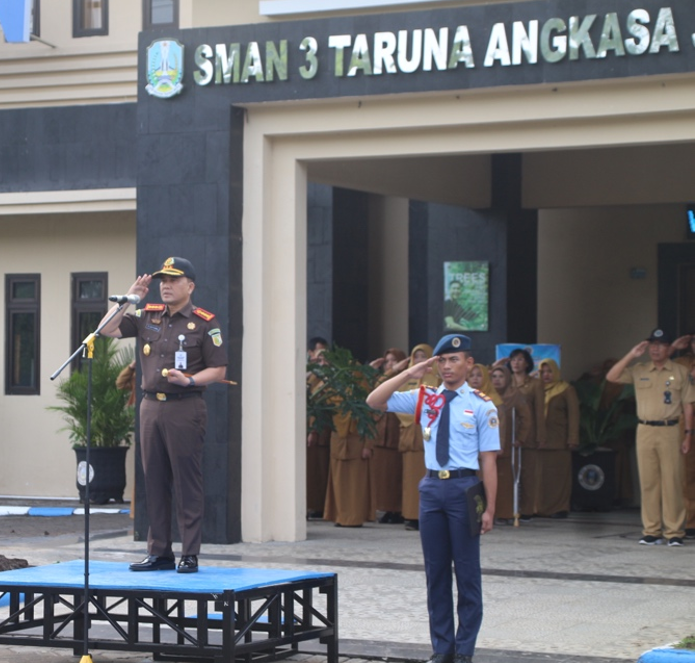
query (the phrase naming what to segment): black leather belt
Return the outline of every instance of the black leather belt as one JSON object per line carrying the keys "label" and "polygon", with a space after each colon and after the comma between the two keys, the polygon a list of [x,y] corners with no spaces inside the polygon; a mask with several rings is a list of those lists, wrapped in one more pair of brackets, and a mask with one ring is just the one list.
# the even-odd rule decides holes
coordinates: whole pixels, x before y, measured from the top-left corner
{"label": "black leather belt", "polygon": [[162,402],[203,396],[201,391],[189,391],[187,392],[175,393],[153,392],[143,392],[143,397],[148,400],[154,400]]}
{"label": "black leather belt", "polygon": [[676,419],[674,420],[658,420],[654,421],[646,420],[639,420],[639,423],[643,425],[654,426],[674,426],[678,424],[680,420]]}
{"label": "black leather belt", "polygon": [[446,470],[427,470],[427,476],[433,478],[445,479],[462,478],[476,475],[477,471],[469,468],[462,468],[464,469]]}

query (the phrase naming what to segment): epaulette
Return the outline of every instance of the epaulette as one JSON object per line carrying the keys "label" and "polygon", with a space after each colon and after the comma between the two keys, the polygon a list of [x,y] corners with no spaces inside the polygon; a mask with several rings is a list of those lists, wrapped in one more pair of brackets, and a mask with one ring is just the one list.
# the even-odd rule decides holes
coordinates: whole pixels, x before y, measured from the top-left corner
{"label": "epaulette", "polygon": [[200,317],[206,321],[211,321],[215,316],[214,314],[207,311],[201,308],[197,307],[198,308],[194,308],[192,312],[199,317]]}
{"label": "epaulette", "polygon": [[475,389],[474,393],[483,400],[488,402],[492,400],[491,398],[484,393],[480,391]]}
{"label": "epaulette", "polygon": [[161,312],[165,310],[166,306],[165,304],[158,304],[150,303],[145,306],[143,310],[147,312]]}

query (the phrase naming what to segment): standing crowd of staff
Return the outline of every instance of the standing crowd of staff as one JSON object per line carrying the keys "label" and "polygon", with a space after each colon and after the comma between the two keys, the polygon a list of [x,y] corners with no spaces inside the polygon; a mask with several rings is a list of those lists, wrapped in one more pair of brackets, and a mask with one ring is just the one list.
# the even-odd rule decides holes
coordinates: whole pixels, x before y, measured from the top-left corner
{"label": "standing crowd of staff", "polygon": [[[576,388],[561,377],[560,367],[554,359],[545,359],[536,366],[528,349],[520,348],[490,366],[474,363],[467,378],[468,385],[488,397],[498,411],[500,446],[497,460],[498,488],[495,507],[495,524],[511,525],[516,517],[525,523],[536,517],[565,519],[571,510],[573,453],[579,446],[580,414]],[[657,330],[606,375],[610,387],[616,382],[635,384],[639,419],[661,424],[641,424],[637,436],[637,455],[640,477],[644,544],[667,542],[675,547],[694,534],[694,336],[685,336],[672,343],[663,332]],[[419,531],[419,483],[425,472],[423,432],[410,413],[384,412],[378,418],[376,436],[360,437],[348,416],[334,418],[335,430],[310,434],[307,458],[307,493],[309,517],[324,518],[341,527],[360,527],[364,522],[404,523],[405,529]],[[375,386],[433,356],[433,347],[419,343],[407,357],[401,349],[389,348],[383,356],[369,363],[378,370]],[[648,350],[656,356],[657,371],[663,373],[656,391],[645,389],[652,383],[626,367]],[[412,378],[399,387],[402,392],[418,389],[421,385],[438,388],[442,382],[435,366],[419,379]],[[309,349],[309,361],[321,361],[328,344],[324,339],[312,339]],[[663,443],[660,451],[645,439],[659,440],[661,435],[673,439],[675,444]],[[651,410],[645,401],[653,392]],[[514,506],[514,491],[517,491],[517,515]],[[672,354],[688,350],[671,361]]]}

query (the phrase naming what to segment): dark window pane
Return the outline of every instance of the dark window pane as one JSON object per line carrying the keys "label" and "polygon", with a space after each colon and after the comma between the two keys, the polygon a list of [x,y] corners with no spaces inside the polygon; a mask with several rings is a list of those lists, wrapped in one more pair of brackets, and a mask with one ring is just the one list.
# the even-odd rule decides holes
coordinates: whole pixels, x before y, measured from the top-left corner
{"label": "dark window pane", "polygon": [[154,25],[159,24],[172,24],[174,21],[174,0],[152,0],[151,11],[152,9],[152,22]]}
{"label": "dark window pane", "polygon": [[91,333],[96,329],[104,314],[97,312],[83,312],[78,314],[78,327],[79,341],[82,342]]}
{"label": "dark window pane", "polygon": [[21,299],[32,300],[36,300],[36,283],[29,281],[16,281],[12,283],[12,299],[15,300]]}
{"label": "dark window pane", "polygon": [[36,388],[35,378],[36,370],[36,346],[35,342],[36,326],[36,315],[32,313],[14,313],[11,317],[12,341],[12,364],[11,387]]}
{"label": "dark window pane", "polygon": [[95,299],[100,300],[104,299],[103,284],[103,280],[87,280],[79,282],[79,299]]}
{"label": "dark window pane", "polygon": [[82,20],[81,27],[86,30],[96,30],[102,28],[102,0],[81,0]]}

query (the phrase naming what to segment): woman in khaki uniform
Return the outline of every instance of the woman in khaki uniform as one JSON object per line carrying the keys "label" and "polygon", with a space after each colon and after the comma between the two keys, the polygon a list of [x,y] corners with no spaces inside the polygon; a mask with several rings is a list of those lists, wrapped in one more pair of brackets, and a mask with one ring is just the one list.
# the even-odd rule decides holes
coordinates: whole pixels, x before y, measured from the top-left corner
{"label": "woman in khaki uniform", "polygon": [[490,398],[496,407],[503,403],[500,396],[492,383],[488,367],[482,364],[474,364],[474,365],[468,377],[468,382],[469,386],[481,392]]}
{"label": "woman in khaki uniform", "polygon": [[539,372],[545,391],[546,447],[539,450],[541,473],[540,490],[537,503],[539,515],[555,518],[564,518],[569,515],[572,484],[572,450],[579,446],[579,402],[575,389],[561,378],[559,367],[554,359],[546,359],[540,362]]}
{"label": "woman in khaki uniform", "polygon": [[330,467],[323,519],[335,522],[337,527],[361,527],[364,522],[374,520],[375,509],[371,498],[369,460],[372,453],[372,439],[358,435],[356,422],[352,420],[349,414],[335,414],[333,418],[334,430],[330,438]]}
{"label": "woman in khaki uniform", "polygon": [[[395,524],[403,522],[401,498],[402,492],[402,463],[398,448],[399,442],[399,421],[395,413],[382,413],[377,422],[377,432],[373,444],[373,450],[370,462],[370,477],[372,493],[375,509],[383,513],[378,522]],[[405,352],[397,348],[388,348],[383,357],[370,364],[382,371],[375,386],[396,374],[395,367],[407,359]]]}
{"label": "woman in khaki uniform", "polygon": [[[424,457],[424,448],[421,427],[415,423],[414,416],[398,412],[397,416],[400,422],[399,449],[402,459],[402,512],[407,530],[419,530],[419,497],[418,484],[425,475],[426,471]],[[411,380],[401,387],[400,391],[408,391],[419,388],[421,384],[435,388],[439,387],[441,382],[435,367],[420,380]],[[410,367],[433,356],[433,347],[427,344],[417,344],[411,352],[409,365]]]}
{"label": "woman in khaki uniform", "polygon": [[526,350],[521,348],[511,351],[509,364],[513,375],[513,384],[525,400],[530,409],[531,417],[533,423],[528,436],[523,442],[522,449],[521,486],[520,504],[521,516],[520,520],[525,521],[530,520],[537,511],[537,496],[539,491],[540,473],[538,450],[545,447],[546,431],[544,412],[544,389],[541,381],[530,375],[535,366],[530,353]]}
{"label": "woman in khaki uniform", "polygon": [[498,411],[501,451],[497,458],[497,468],[498,486],[495,515],[497,524],[506,524],[514,518],[514,480],[512,462],[512,448],[514,443],[516,447],[522,447],[523,443],[529,437],[532,426],[532,417],[530,409],[522,395],[514,388],[510,371],[506,367],[498,366],[491,371],[491,381],[500,398],[501,404],[497,407]]}

